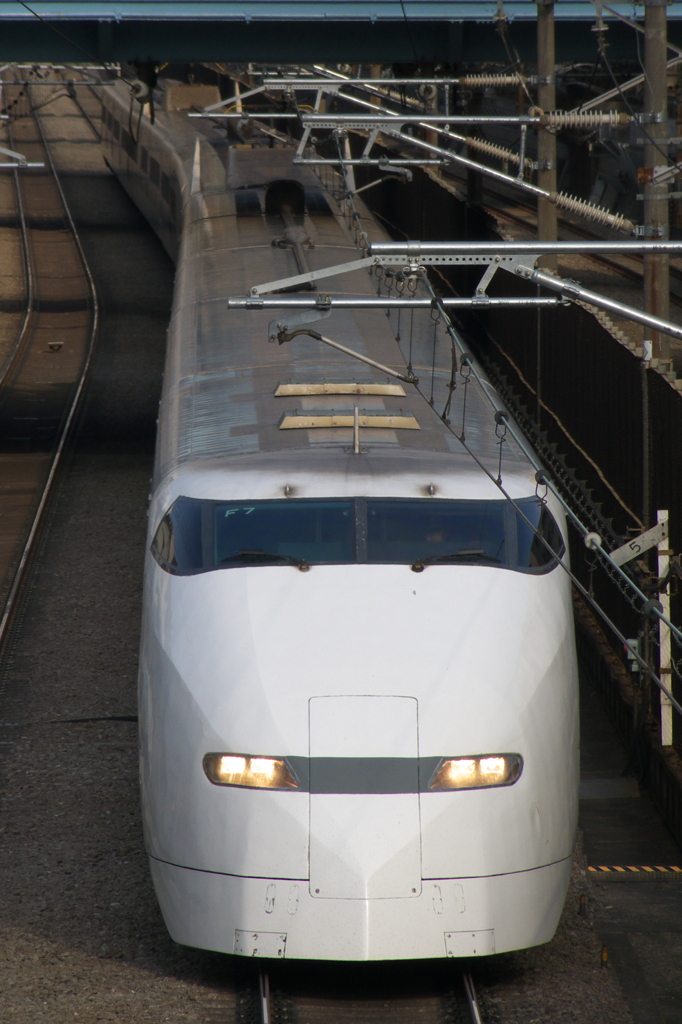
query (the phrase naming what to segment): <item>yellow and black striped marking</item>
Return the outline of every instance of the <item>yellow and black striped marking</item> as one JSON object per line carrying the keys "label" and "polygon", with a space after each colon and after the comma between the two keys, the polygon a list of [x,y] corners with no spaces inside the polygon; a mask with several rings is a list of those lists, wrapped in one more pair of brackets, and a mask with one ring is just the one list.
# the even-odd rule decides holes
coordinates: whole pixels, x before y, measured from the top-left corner
{"label": "yellow and black striped marking", "polygon": [[588,867],[588,874],[592,877],[601,881],[656,880],[682,881],[682,867],[678,866],[644,865],[598,865]]}

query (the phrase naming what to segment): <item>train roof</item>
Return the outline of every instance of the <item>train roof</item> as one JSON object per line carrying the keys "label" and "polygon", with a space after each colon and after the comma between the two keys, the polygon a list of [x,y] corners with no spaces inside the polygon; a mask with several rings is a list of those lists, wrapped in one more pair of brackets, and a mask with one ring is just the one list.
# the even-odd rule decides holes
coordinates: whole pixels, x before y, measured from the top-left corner
{"label": "train roof", "polygon": [[[361,445],[374,463],[385,454],[389,476],[404,455],[406,471],[417,460],[441,478],[476,463],[459,438],[496,477],[499,470],[531,482],[536,467],[508,434],[501,447],[493,412],[502,404],[478,366],[484,385],[459,373],[451,396],[452,345],[444,324],[431,310],[400,311],[341,309],[309,326],[330,338],[403,374],[409,365],[420,380],[419,390],[305,335],[281,345],[269,341],[269,322],[279,319],[276,311],[228,309],[228,297],[247,296],[254,286],[298,275],[301,269],[292,238],[300,239],[306,264],[312,271],[357,260],[360,256],[347,215],[311,168],[293,165],[294,147],[280,144],[227,145],[224,133],[207,119],[188,120],[185,113],[158,114],[157,139],[166,146],[171,144],[183,167],[182,194],[184,225],[179,256],[157,449],[156,482],[196,463],[242,467],[255,457],[263,468],[282,460],[290,465],[315,452],[314,465],[342,465],[353,437],[349,420],[357,405],[361,426]],[[361,269],[320,281],[320,291],[338,296],[396,295],[395,279]],[[285,217],[271,197],[275,182],[297,182],[305,206]],[[362,227],[372,242],[390,238],[357,196],[355,200]],[[449,426],[441,418],[450,397]],[[416,294],[428,296],[421,283]],[[342,179],[332,176],[337,191]],[[311,308],[318,295],[310,291]]]}

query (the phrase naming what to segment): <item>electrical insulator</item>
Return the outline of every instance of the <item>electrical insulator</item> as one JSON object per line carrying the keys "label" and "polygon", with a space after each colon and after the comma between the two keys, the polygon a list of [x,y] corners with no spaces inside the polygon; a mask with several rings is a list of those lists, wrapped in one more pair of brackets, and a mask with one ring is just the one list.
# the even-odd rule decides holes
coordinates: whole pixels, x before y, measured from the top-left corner
{"label": "electrical insulator", "polygon": [[525,77],[520,75],[487,74],[479,74],[461,77],[457,81],[460,86],[471,88],[484,88],[489,87],[516,86],[527,81]]}
{"label": "electrical insulator", "polygon": [[556,206],[569,212],[577,214],[619,231],[633,231],[635,226],[630,220],[621,215],[613,214],[601,207],[578,198],[561,193],[551,193],[550,199]]}
{"label": "electrical insulator", "polygon": [[[475,138],[467,136],[464,140],[469,147],[497,159],[510,163],[519,164],[519,154],[500,146],[482,139]],[[532,163],[531,159],[525,158],[524,163],[525,167],[530,167]]]}
{"label": "electrical insulator", "polygon": [[540,120],[542,125],[552,128],[561,129],[561,128],[592,129],[604,126],[615,127],[620,127],[628,124],[631,119],[628,114],[612,110],[607,112],[587,111],[572,111],[568,112],[556,111],[550,111],[541,115]]}

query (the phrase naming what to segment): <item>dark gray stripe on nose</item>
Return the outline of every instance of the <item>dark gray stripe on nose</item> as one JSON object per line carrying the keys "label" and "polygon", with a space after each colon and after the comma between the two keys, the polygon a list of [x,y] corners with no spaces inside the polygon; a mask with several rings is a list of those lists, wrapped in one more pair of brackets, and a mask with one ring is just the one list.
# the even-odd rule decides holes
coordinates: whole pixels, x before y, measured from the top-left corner
{"label": "dark gray stripe on nose", "polygon": [[297,778],[302,790],[317,794],[373,794],[414,793],[427,790],[429,781],[443,758],[437,757],[418,758],[334,757],[317,757],[309,758],[293,756],[285,758]]}

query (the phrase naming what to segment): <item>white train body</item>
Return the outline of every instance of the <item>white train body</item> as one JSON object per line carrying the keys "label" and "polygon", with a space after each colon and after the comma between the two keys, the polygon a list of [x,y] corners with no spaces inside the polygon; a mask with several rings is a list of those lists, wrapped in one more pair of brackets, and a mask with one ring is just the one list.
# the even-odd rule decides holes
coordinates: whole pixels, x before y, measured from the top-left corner
{"label": "white train body", "polygon": [[[305,189],[306,214],[298,219],[315,245],[307,257],[314,268],[358,258],[349,232],[312,174],[291,166],[292,150],[215,146],[205,123],[174,112],[141,119],[139,143],[120,144],[128,122],[128,92],[119,86],[105,91],[105,152],[109,161],[178,261],[149,523],[140,676],[141,777],[145,836],[156,891],[170,933],[179,943],[230,953],[270,957],[357,960],[483,955],[545,943],[554,935],[567,888],[576,828],[578,768],[577,682],[569,579],[543,549],[531,557],[514,509],[419,394],[333,394],[351,382],[360,393],[387,378],[305,336],[280,347],[267,343],[268,312],[227,311],[225,298],[297,272],[293,250],[271,245],[285,225],[275,212],[260,213],[269,181],[296,178]],[[325,334],[397,368],[404,367],[409,341],[405,321],[400,351],[385,313],[345,311],[325,321]],[[250,531],[285,517],[312,516],[317,539],[272,558],[262,543],[233,550],[230,530]],[[445,533],[427,524],[460,515],[489,517],[501,554],[463,546],[454,560],[437,561]],[[464,421],[469,444],[496,477],[499,452],[491,403],[472,382]],[[355,403],[364,415],[414,417],[420,429],[366,428],[361,431],[362,454],[353,454],[350,427],[314,426],[315,416],[351,413]],[[533,464],[506,440],[501,465],[504,488],[538,518]],[[418,314],[412,329],[412,361],[430,392],[433,322]],[[435,410],[447,397],[449,343],[438,330],[434,384]],[[438,779],[484,770],[493,772],[480,787],[439,788]],[[551,503],[542,528],[560,551],[564,520]],[[358,271],[334,283],[350,293],[373,294],[370,279]],[[278,789],[248,783],[274,765],[284,781]],[[148,174],[152,155],[167,178],[166,199]],[[465,388],[459,385],[450,417],[459,434]],[[409,548],[425,517],[424,553]],[[308,427],[285,429],[292,415],[308,415]],[[487,784],[496,770],[512,773],[506,784]],[[290,384],[306,384],[308,394],[285,395]],[[367,227],[374,239],[385,237],[367,214]],[[428,556],[424,571],[411,571],[421,554]]]}

